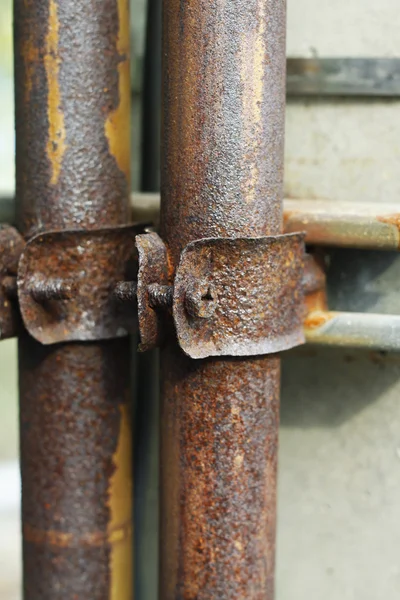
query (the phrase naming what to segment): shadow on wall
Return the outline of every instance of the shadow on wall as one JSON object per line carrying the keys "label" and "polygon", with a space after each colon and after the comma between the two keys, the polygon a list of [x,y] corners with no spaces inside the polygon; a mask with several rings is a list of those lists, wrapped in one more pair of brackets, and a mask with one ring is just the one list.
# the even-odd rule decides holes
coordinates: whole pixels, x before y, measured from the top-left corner
{"label": "shadow on wall", "polygon": [[347,351],[331,348],[313,348],[309,346],[286,354],[283,361],[281,416],[281,427],[312,428],[316,427],[333,428],[338,427],[381,399],[400,379],[400,355],[368,352],[364,351]]}

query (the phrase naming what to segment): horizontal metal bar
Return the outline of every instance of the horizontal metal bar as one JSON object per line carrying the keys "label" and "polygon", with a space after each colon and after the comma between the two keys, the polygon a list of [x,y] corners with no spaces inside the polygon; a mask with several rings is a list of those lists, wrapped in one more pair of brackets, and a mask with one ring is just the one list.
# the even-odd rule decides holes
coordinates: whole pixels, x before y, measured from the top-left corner
{"label": "horizontal metal bar", "polygon": [[[310,245],[333,246],[364,249],[395,250],[400,249],[400,205],[388,204],[349,202],[339,202],[331,200],[322,200],[284,199],[284,228],[286,233],[301,231],[306,231],[306,242]],[[134,221],[147,221],[158,225],[160,200],[159,194],[135,193],[130,197]],[[14,223],[13,199],[4,197],[0,202],[0,222]]]}
{"label": "horizontal metal bar", "polygon": [[[286,233],[301,231],[306,231],[306,242],[311,245],[334,246],[364,249],[398,250],[400,246],[400,205],[351,202],[340,202],[329,200],[322,200],[284,199],[284,229]],[[158,194],[133,194],[132,199],[134,218],[138,220],[149,220],[158,224],[159,198]]]}
{"label": "horizontal metal bar", "polygon": [[[332,96],[373,97],[400,97],[400,58],[358,58],[342,57],[340,58],[287,58],[287,85],[286,89],[288,97],[299,96]],[[141,57],[136,57],[132,62],[132,95],[136,97],[141,94],[142,82],[143,61]]]}
{"label": "horizontal metal bar", "polygon": [[317,95],[328,96],[400,97],[400,59],[393,58],[289,58],[287,62],[287,96],[313,96]]}
{"label": "horizontal metal bar", "polygon": [[385,351],[400,351],[400,316],[380,314],[316,311],[309,314],[305,320],[304,327],[307,342],[309,343],[327,346],[359,348],[364,348]]}
{"label": "horizontal metal bar", "polygon": [[284,227],[286,232],[305,231],[307,244],[329,246],[337,246],[364,249],[398,250],[400,246],[400,205],[390,204],[347,202],[342,202],[323,200],[291,200],[284,201]]}

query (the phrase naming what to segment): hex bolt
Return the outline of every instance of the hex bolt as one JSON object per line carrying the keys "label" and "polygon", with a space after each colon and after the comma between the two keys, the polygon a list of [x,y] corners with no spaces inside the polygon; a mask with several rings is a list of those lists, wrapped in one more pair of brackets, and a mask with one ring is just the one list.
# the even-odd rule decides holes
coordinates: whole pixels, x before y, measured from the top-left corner
{"label": "hex bolt", "polygon": [[149,303],[152,308],[157,309],[167,309],[172,307],[173,301],[173,286],[163,285],[153,283],[148,286],[148,291]]}
{"label": "hex bolt", "polygon": [[190,316],[197,318],[209,319],[213,315],[217,307],[217,298],[216,291],[213,285],[204,279],[191,282],[186,289],[185,302],[185,307]]}
{"label": "hex bolt", "polygon": [[34,300],[39,303],[42,303],[53,300],[70,300],[75,296],[77,289],[76,283],[70,280],[54,279],[34,279],[28,287],[29,292]]}
{"label": "hex bolt", "polygon": [[131,302],[136,301],[137,297],[137,283],[134,281],[125,282],[127,281],[122,281],[117,283],[114,290],[114,294],[120,301],[125,302]]}

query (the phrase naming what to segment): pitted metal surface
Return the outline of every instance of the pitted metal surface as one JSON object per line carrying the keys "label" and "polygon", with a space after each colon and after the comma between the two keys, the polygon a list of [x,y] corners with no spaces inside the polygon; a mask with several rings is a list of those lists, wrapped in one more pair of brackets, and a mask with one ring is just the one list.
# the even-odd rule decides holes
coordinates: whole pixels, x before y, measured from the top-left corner
{"label": "pitted metal surface", "polygon": [[[132,482],[130,412],[130,344],[128,338],[100,342],[64,343],[45,347],[23,331],[19,338],[23,560],[23,592],[25,600],[65,600],[73,598],[97,600],[130,600],[132,596]],[[14,4],[17,226],[26,239],[51,230],[108,228],[129,224],[130,148],[129,16],[127,0],[79,0],[72,2],[49,0],[34,2],[16,0]],[[52,293],[61,294],[59,282],[52,280]],[[62,258],[48,255],[49,264]]]}
{"label": "pitted metal surface", "polygon": [[[211,356],[247,356],[277,353],[303,343],[304,339],[302,327],[303,307],[302,283],[304,262],[303,234],[271,237],[232,239],[206,239],[193,242],[183,250],[175,277],[173,311],[178,340],[181,347],[191,358],[205,358]],[[188,310],[187,296],[191,285],[191,296],[198,292],[203,314]]]}
{"label": "pitted metal surface", "polygon": [[[282,0],[242,0],[184,3],[179,0],[165,0],[163,4],[163,137],[162,143],[160,232],[169,252],[169,282],[171,286],[183,248],[200,238],[257,237],[282,234],[283,162],[285,96],[285,21],[286,3]],[[161,438],[160,600],[198,600],[244,598],[248,600],[273,600],[274,580],[276,476],[279,402],[279,359],[274,356],[261,358],[191,360],[179,348],[173,334],[161,354],[162,389]]]}
{"label": "pitted metal surface", "polygon": [[21,313],[27,331],[42,344],[51,344],[64,341],[97,340],[126,336],[136,331],[136,316],[134,310],[125,303],[119,302],[114,293],[117,283],[122,280],[135,280],[137,271],[137,262],[135,244],[135,234],[143,229],[139,224],[95,231],[78,231],[50,232],[36,236],[28,242],[21,256],[18,272],[18,294]]}

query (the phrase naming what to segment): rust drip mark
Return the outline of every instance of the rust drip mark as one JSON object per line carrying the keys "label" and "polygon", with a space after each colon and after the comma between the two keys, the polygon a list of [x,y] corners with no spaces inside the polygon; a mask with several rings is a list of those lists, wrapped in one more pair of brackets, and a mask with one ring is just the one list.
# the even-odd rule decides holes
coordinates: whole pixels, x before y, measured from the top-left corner
{"label": "rust drip mark", "polygon": [[110,496],[109,504],[111,515],[108,531],[108,538],[111,545],[111,558],[110,563],[111,583],[109,600],[119,600],[132,597],[133,584],[132,569],[133,560],[132,555],[132,527],[129,527],[129,534],[119,541],[124,543],[114,544],[116,533],[121,530],[121,523],[131,523],[132,513],[132,480],[131,465],[132,447],[130,414],[127,404],[120,407],[121,412],[120,427],[117,449],[113,458],[115,469],[110,481],[109,497]]}
{"label": "rust drip mark", "polygon": [[132,536],[132,524],[130,519],[118,527],[105,533],[101,531],[97,531],[87,532],[79,536],[72,533],[68,533],[54,530],[44,530],[36,528],[24,523],[23,528],[23,537],[25,541],[40,545],[48,545],[60,548],[83,547],[99,547],[110,544],[113,546],[117,546],[123,542],[130,543]]}
{"label": "rust drip mark", "polygon": [[400,213],[396,213],[394,214],[383,216],[377,216],[377,221],[388,225],[393,226],[396,228],[396,233],[398,240],[398,245],[400,249]]}
{"label": "rust drip mark", "polygon": [[60,59],[58,55],[59,29],[59,22],[57,12],[57,5],[55,0],[50,0],[49,5],[49,14],[48,33],[46,39],[46,52],[44,58],[44,63],[46,71],[48,83],[48,111],[49,127],[47,147],[47,152],[51,166],[51,176],[50,183],[56,186],[60,174],[63,156],[66,149],[65,138],[66,140],[66,133],[64,121],[64,116],[61,109],[61,99],[60,88],[58,79],[59,75],[59,71]]}
{"label": "rust drip mark", "polygon": [[305,329],[313,330],[317,329],[333,319],[335,315],[327,311],[314,311],[309,313],[304,321],[304,325]]}
{"label": "rust drip mark", "polygon": [[326,312],[328,308],[326,293],[326,289],[321,289],[306,295],[305,298],[305,306],[306,314],[316,313],[321,311]]}
{"label": "rust drip mark", "polygon": [[[266,3],[262,0],[258,0],[257,5],[257,27],[254,36],[245,35],[242,39],[242,56],[243,108],[242,118],[245,143],[248,149],[255,148],[254,140],[263,134],[262,122],[263,112],[264,72],[266,56],[265,40],[266,28]],[[257,152],[251,152],[247,153],[248,175],[244,179],[244,198],[249,203],[254,203],[257,190],[257,181],[259,174],[259,164],[257,160]]]}
{"label": "rust drip mark", "polygon": [[118,167],[124,174],[129,182],[130,176],[130,75],[129,52],[129,4],[128,0],[118,0],[119,28],[117,42],[117,50],[120,57],[120,61],[118,65],[118,77],[119,103],[117,108],[109,114],[105,124],[105,133],[109,143],[110,151],[116,160]]}

